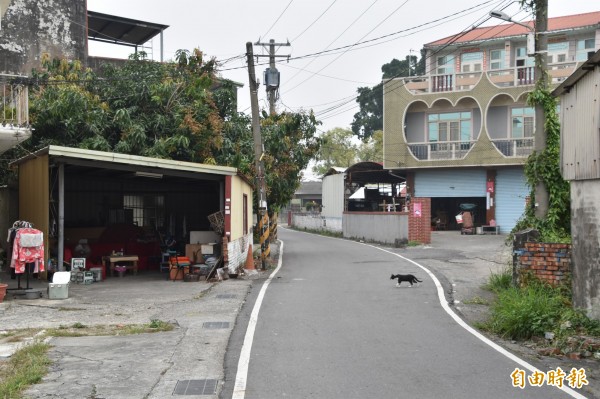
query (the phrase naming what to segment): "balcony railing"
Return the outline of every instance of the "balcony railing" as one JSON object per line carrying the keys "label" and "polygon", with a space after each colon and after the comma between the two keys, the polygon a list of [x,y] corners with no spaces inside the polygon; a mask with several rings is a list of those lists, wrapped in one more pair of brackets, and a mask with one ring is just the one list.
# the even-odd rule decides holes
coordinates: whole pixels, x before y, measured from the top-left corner
{"label": "balcony railing", "polygon": [[504,155],[508,157],[526,157],[530,155],[533,151],[534,145],[534,138],[530,137],[528,138],[524,138],[502,139],[492,140],[493,143],[500,152]]}
{"label": "balcony railing", "polygon": [[468,153],[475,141],[445,141],[441,142],[433,142],[413,143],[409,143],[408,146],[413,155],[419,160],[424,160],[428,161],[433,160],[454,160],[463,159]]}
{"label": "balcony railing", "polygon": [[28,89],[26,85],[12,82],[11,80],[15,76],[7,75],[0,75],[0,124],[5,125],[10,125],[16,127],[21,127],[28,126],[29,122],[28,103]]}
{"label": "balcony railing", "polygon": [[28,89],[27,85],[15,81],[16,76],[4,75],[0,75],[0,154],[14,147],[31,136],[31,129],[29,125],[28,98]]}
{"label": "balcony railing", "polygon": [[[415,94],[457,91],[464,91],[473,89],[480,79],[482,74],[486,73],[492,83],[500,87],[515,87],[535,84],[535,78],[534,73],[535,67],[527,66],[485,71],[486,72],[470,72],[450,74],[420,76],[403,78],[403,82],[408,90]],[[560,63],[549,64],[547,71],[553,83],[558,83],[565,79],[577,68],[577,62]]]}

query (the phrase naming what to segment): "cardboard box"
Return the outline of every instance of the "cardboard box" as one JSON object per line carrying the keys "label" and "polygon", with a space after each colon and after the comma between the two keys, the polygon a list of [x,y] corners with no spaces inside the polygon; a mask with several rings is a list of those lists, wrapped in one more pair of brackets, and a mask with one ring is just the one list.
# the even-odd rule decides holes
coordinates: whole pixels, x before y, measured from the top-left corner
{"label": "cardboard box", "polygon": [[183,272],[175,266],[171,266],[170,269],[170,277],[169,275],[170,280],[181,280],[183,279],[185,274],[189,273],[189,267],[187,266],[182,268]]}

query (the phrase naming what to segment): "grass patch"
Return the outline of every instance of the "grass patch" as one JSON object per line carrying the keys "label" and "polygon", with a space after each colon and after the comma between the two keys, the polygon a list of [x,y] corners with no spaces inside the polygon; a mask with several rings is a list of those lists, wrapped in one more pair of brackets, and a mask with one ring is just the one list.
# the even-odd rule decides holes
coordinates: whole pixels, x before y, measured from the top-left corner
{"label": "grass patch", "polygon": [[325,236],[339,238],[343,238],[343,234],[342,232],[338,232],[326,230],[322,230],[305,228],[299,228],[292,226],[288,228],[290,228],[294,230],[301,231],[309,233],[317,234]]}
{"label": "grass patch", "polygon": [[463,301],[464,304],[468,304],[485,305],[489,305],[489,301],[488,301],[485,299],[478,296],[476,296],[474,297]]}
{"label": "grass patch", "polygon": [[506,290],[512,288],[512,272],[510,268],[506,268],[499,273],[491,272],[491,273],[487,283],[483,288],[493,292],[498,293]]}
{"label": "grass patch", "polygon": [[0,364],[0,398],[4,398],[9,399],[22,397],[22,392],[30,386],[39,382],[46,374],[51,361],[47,355],[50,345],[39,342],[27,346],[19,350],[7,361]]}
{"label": "grass patch", "polygon": [[495,301],[491,306],[491,315],[489,319],[482,327],[505,338],[519,340],[526,340],[535,336],[542,337],[545,332],[554,332],[557,344],[573,335],[600,336],[600,321],[589,319],[582,310],[572,309],[572,294],[568,285],[554,287],[544,282],[534,279],[529,280],[528,285],[521,287],[513,287],[506,283],[506,278],[499,275],[490,276],[489,287],[498,295]]}
{"label": "grass patch", "polygon": [[140,325],[106,325],[86,326],[80,323],[76,323],[71,326],[61,326],[58,328],[46,330],[46,336],[59,337],[71,337],[94,336],[127,335],[146,333],[151,333],[169,331],[173,330],[174,326],[167,322],[156,319],[152,319],[149,323]]}
{"label": "grass patch", "polygon": [[407,246],[410,247],[414,247],[422,245],[422,243],[418,241],[410,240],[412,241],[408,241]]}

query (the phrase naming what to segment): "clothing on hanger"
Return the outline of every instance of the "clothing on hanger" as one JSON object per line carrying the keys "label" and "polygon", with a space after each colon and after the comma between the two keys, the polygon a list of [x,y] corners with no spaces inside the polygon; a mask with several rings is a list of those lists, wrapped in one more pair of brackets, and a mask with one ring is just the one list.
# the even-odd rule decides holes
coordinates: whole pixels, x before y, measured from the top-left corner
{"label": "clothing on hanger", "polygon": [[[16,232],[13,245],[13,250],[11,262],[11,267],[15,269],[15,273],[20,274],[27,272],[36,273],[44,271],[44,256],[43,233],[39,230],[29,227],[16,229]],[[34,264],[34,270],[28,270],[26,266],[29,262]]]}

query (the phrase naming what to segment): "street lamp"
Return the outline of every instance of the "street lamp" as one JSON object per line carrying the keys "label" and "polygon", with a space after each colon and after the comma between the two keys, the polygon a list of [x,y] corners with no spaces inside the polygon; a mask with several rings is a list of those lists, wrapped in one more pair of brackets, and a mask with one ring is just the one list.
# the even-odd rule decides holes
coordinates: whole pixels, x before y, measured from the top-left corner
{"label": "street lamp", "polygon": [[489,13],[490,17],[496,18],[522,26],[528,29],[530,31],[527,35],[527,53],[530,57],[535,55],[535,45],[534,28],[526,24],[516,21],[512,20],[512,18],[504,12],[494,10]]}

